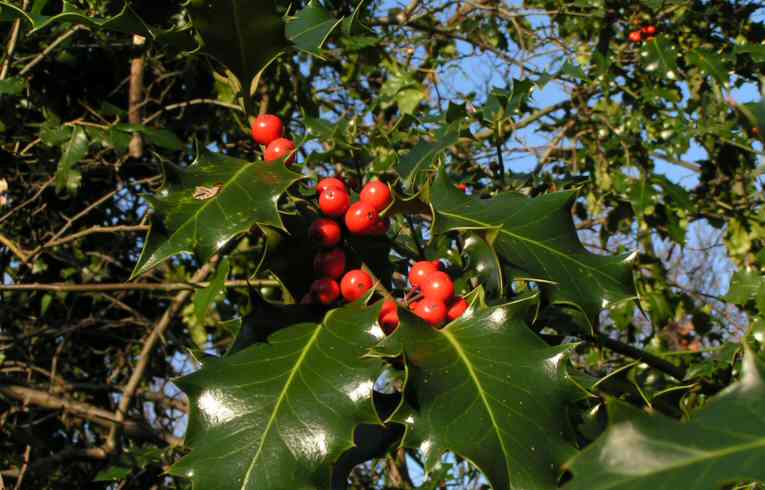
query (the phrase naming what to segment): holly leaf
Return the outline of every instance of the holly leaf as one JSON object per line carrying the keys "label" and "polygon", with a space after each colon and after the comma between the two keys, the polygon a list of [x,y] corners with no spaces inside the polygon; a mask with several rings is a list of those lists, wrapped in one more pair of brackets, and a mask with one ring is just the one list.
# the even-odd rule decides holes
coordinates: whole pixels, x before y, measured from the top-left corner
{"label": "holly leaf", "polygon": [[692,490],[720,489],[725,484],[747,480],[765,481],[765,415],[765,365],[749,349],[745,349],[740,380],[713,398],[687,422],[681,422],[662,415],[649,415],[621,401],[613,400],[608,405],[610,426],[603,435],[568,463],[573,475],[572,483],[566,486],[564,490],[614,490],[668,488],[680,488]]}
{"label": "holly leaf", "polygon": [[139,276],[168,258],[182,252],[194,252],[205,262],[234,236],[248,230],[255,225],[265,225],[284,229],[276,204],[279,197],[287,188],[302,177],[279,163],[250,162],[202,150],[193,164],[184,169],[166,165],[167,184],[156,196],[145,196],[147,202],[151,205],[159,219],[154,219],[140,258],[131,277]]}
{"label": "holly leaf", "polygon": [[592,318],[606,306],[636,297],[631,264],[635,254],[612,256],[596,255],[588,252],[579,241],[569,210],[576,193],[568,191],[552,193],[533,198],[510,192],[502,193],[491,199],[469,196],[452,186],[442,166],[431,188],[431,204],[434,217],[433,232],[437,235],[452,231],[486,230],[489,242],[493,245],[498,255],[515,268],[540,281],[554,283],[543,287],[553,302],[574,304],[583,309]]}
{"label": "holly leaf", "polygon": [[737,271],[732,275],[729,285],[729,289],[724,298],[727,301],[734,304],[744,305],[751,299],[755,297],[758,292],[765,283],[762,276],[753,268],[748,267]]}
{"label": "holly leaf", "polygon": [[205,325],[205,318],[210,305],[215,299],[225,288],[225,281],[230,269],[228,258],[224,258],[218,266],[213,277],[207,287],[197,290],[194,295],[193,302],[195,314],[199,323]]}
{"label": "holly leaf", "polygon": [[466,258],[465,263],[466,268],[475,272],[479,282],[485,289],[488,297],[495,298],[502,297],[504,288],[502,273],[502,267],[494,249],[482,237],[477,234],[471,234],[464,239],[463,254]]}
{"label": "holly leaf", "polygon": [[85,131],[80,126],[76,126],[73,130],[69,139],[66,143],[62,145],[62,154],[58,164],[55,179],[56,192],[60,193],[66,190],[73,191],[78,187],[81,179],[80,171],[72,168],[87,155],[88,149],[88,139]]}
{"label": "holly leaf", "polygon": [[[39,8],[32,8],[30,12],[26,12],[17,6],[5,1],[0,1],[0,8],[2,12],[1,20],[21,19],[27,22],[31,28],[29,34],[33,34],[57,23],[69,23],[85,25],[94,30],[107,30],[130,34],[136,34],[153,38],[154,34],[149,27],[132,8],[129,3],[125,3],[122,9],[117,15],[106,18],[93,17],[89,11],[77,8],[73,2],[64,1],[61,13],[52,16],[42,15]],[[45,4],[36,2],[40,6]]]}
{"label": "holly leaf", "polygon": [[708,50],[697,48],[688,54],[688,60],[706,74],[712,76],[721,86],[728,86],[729,80],[728,69],[720,55]]}
{"label": "holly leaf", "polygon": [[187,7],[194,26],[204,41],[203,50],[225,65],[238,79],[245,94],[249,94],[250,85],[255,76],[283,52],[288,45],[285,35],[284,19],[276,13],[274,0],[229,0],[222,2],[215,2],[199,0],[192,0]]}
{"label": "holly leaf", "polygon": [[332,463],[353,446],[354,428],[360,424],[380,424],[372,401],[373,385],[383,366],[379,359],[363,356],[384,335],[376,322],[380,307],[368,308],[358,303],[330,311],[320,324],[300,324],[281,330],[270,336],[267,343],[259,343],[228,357],[207,362],[202,369],[181,379],[177,383],[189,397],[191,409],[186,442],[192,451],[170,469],[171,474],[190,478],[195,489],[239,490],[314,489],[329,487]]}
{"label": "holly leaf", "polygon": [[298,14],[287,22],[285,31],[287,39],[298,49],[317,56],[320,54],[320,50],[326,40],[334,29],[342,22],[342,18],[338,19],[334,18],[328,11],[320,6],[315,0],[311,0]]}
{"label": "holly leaf", "polygon": [[670,44],[666,36],[660,35],[645,42],[641,50],[640,54],[645,66],[645,70],[649,72],[655,72],[659,75],[674,80],[678,78],[678,70],[676,62],[677,54],[675,46]]}
{"label": "holly leaf", "polygon": [[565,426],[564,407],[575,394],[568,382],[563,360],[571,345],[549,347],[526,326],[524,319],[530,309],[536,305],[536,297],[532,296],[516,302],[488,308],[477,308],[477,299],[462,317],[439,330],[430,327],[409,312],[400,309],[400,326],[395,334],[385,340],[377,350],[395,355],[399,347],[403,352],[408,368],[406,399],[410,401],[394,416],[394,420],[407,426],[403,446],[421,450],[426,472],[432,471],[445,451],[452,451],[474,463],[484,474],[494,488],[556,489],[558,468],[574,450],[564,439]]}
{"label": "holly leaf", "polygon": [[457,143],[459,136],[460,122],[454,122],[439,129],[435,135],[434,139],[429,141],[424,139],[420,141],[406,154],[401,158],[398,164],[398,172],[404,182],[409,188],[413,188],[414,184],[419,181],[418,176],[431,168],[439,155],[451,146]]}

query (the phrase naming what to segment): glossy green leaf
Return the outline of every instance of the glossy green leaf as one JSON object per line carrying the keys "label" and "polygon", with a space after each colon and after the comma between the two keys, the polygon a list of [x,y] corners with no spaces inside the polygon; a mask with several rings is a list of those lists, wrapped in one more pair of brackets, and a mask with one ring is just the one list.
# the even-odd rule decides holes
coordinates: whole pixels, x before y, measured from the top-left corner
{"label": "glossy green leaf", "polygon": [[35,11],[26,12],[17,6],[5,1],[0,1],[0,6],[4,20],[19,18],[27,22],[31,28],[30,34],[34,33],[58,23],[71,23],[84,25],[95,30],[101,29],[131,34],[138,34],[148,37],[153,37],[152,31],[131,7],[129,3],[125,3],[123,8],[117,15],[107,18],[95,18],[88,11],[77,8],[73,2],[64,1],[61,13],[51,16],[47,16]]}
{"label": "glossy green leaf", "polygon": [[170,130],[162,128],[153,128],[138,124],[118,124],[113,127],[113,130],[130,133],[141,133],[151,143],[155,144],[160,147],[171,150],[182,150],[185,146],[183,142]]}
{"label": "glossy green leaf", "polygon": [[755,62],[760,63],[765,62],[765,45],[749,43],[744,44],[735,46],[734,51],[737,55],[741,53],[749,54]]}
{"label": "glossy green leaf", "polygon": [[472,234],[464,239],[463,254],[465,257],[465,267],[469,270],[474,271],[480,283],[485,290],[488,297],[493,298],[503,297],[504,291],[504,286],[500,261],[494,249],[479,234]]}
{"label": "glossy green leaf", "polygon": [[608,305],[634,298],[636,294],[632,273],[632,262],[634,254],[614,256],[595,255],[588,252],[579,241],[570,213],[571,203],[575,196],[573,192],[557,192],[533,198],[510,192],[502,193],[489,200],[467,195],[452,185],[442,166],[431,188],[432,207],[434,215],[433,233],[439,234],[454,230],[485,230],[498,255],[518,269],[526,272],[528,277],[555,283],[547,289],[553,301],[578,305],[592,317]]}
{"label": "glossy green leaf", "polygon": [[728,69],[719,54],[706,50],[697,48],[688,54],[688,60],[702,71],[711,76],[721,85],[727,86],[729,81]]}
{"label": "glossy green leaf", "polygon": [[93,482],[111,481],[118,481],[123,480],[129,476],[132,472],[131,468],[119,466],[112,466],[100,471],[95,477]]}
{"label": "glossy green leaf", "polygon": [[240,490],[323,489],[329,487],[332,463],[353,446],[354,428],[359,424],[379,424],[372,400],[373,384],[382,367],[381,360],[363,356],[383,335],[376,321],[379,309],[354,304],[329,312],[321,324],[300,324],[281,330],[270,336],[267,343],[259,343],[226,358],[207,362],[201,370],[179,380],[178,385],[188,394],[191,408],[186,444],[191,447],[191,453],[171,468],[171,473],[191,479],[195,489]]}
{"label": "glossy green leaf", "polygon": [[398,168],[399,174],[404,182],[411,188],[415,182],[419,181],[418,176],[423,173],[431,169],[439,155],[451,146],[457,143],[459,135],[460,126],[459,122],[455,122],[439,129],[432,140],[421,140],[407,153],[401,158],[398,164]]}
{"label": "glossy green leaf", "polygon": [[754,298],[757,293],[765,284],[763,277],[759,272],[751,268],[745,268],[735,272],[731,278],[728,292],[724,298],[727,301],[736,304],[742,305]]}
{"label": "glossy green leaf", "polygon": [[282,228],[282,221],[276,206],[277,199],[290,185],[303,177],[287,169],[282,163],[250,162],[201,150],[194,164],[184,169],[168,166],[167,185],[157,195],[145,197],[160,219],[154,219],[141,256],[133,271],[132,278],[140,275],[170,257],[182,252],[195,252],[205,261],[236,235],[246,231],[255,225],[265,225]]}
{"label": "glossy green leaf", "polygon": [[[79,171],[73,168],[79,161],[87,155],[88,149],[88,138],[83,128],[77,125],[72,132],[69,141],[62,146],[62,155],[58,163],[55,179],[56,187],[56,191],[60,193],[66,190],[75,190],[79,183]],[[77,180],[77,185],[73,185],[73,179]]]}
{"label": "glossy green leaf", "polygon": [[517,302],[481,309],[474,303],[462,317],[440,330],[432,328],[405,310],[399,313],[401,321],[397,334],[387,340],[381,348],[401,346],[408,366],[407,399],[412,402],[404,406],[393,418],[407,427],[403,445],[421,450],[427,472],[432,470],[444,452],[452,451],[471,461],[484,473],[494,489],[521,488],[531,490],[555,488],[560,465],[572,454],[573,448],[563,439],[566,428],[564,409],[574,392],[567,381],[564,359],[571,346],[549,347],[526,326],[524,318],[536,303],[536,298],[532,297]]}
{"label": "glossy green leaf", "polygon": [[568,465],[573,473],[573,480],[564,490],[649,490],[659,488],[679,488],[691,490],[711,490],[723,488],[723,484],[747,480],[765,481],[765,439],[765,366],[748,348],[745,352],[740,380],[712,399],[687,422],[680,422],[662,415],[649,415],[623,402],[612,400],[608,406],[610,426],[602,436],[571,461]]}
{"label": "glossy green leaf", "polygon": [[649,72],[654,72],[661,76],[673,80],[678,78],[678,70],[676,62],[677,54],[675,46],[671,44],[666,36],[662,35],[655,38],[647,40],[644,44],[640,52],[641,59],[645,66],[645,70]]}
{"label": "glossy green leaf", "polygon": [[326,10],[319,5],[315,0],[311,0],[308,5],[298,12],[295,17],[289,20],[286,25],[285,31],[287,39],[298,49],[315,55],[319,55],[320,50],[324,43],[331,33],[340,23],[343,19],[336,19]]}
{"label": "glossy green leaf", "polygon": [[230,269],[228,258],[224,258],[219,264],[214,274],[207,287],[197,290],[194,295],[193,302],[195,314],[199,323],[204,324],[210,304],[226,289],[224,284]]}
{"label": "glossy green leaf", "polygon": [[218,2],[194,0],[187,7],[194,26],[202,37],[204,44],[203,50],[224,64],[239,80],[243,90],[247,95],[253,78],[287,48],[287,43],[283,18],[277,14],[273,0],[229,0]]}

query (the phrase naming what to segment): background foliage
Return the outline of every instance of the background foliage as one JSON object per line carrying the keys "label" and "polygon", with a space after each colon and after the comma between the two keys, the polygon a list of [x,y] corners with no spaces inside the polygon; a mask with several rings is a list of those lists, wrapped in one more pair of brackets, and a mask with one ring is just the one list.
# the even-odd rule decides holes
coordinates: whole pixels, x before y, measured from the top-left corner
{"label": "background foliage", "polygon": [[[346,342],[365,352],[372,340],[344,324],[351,313],[363,327],[374,327],[374,307],[326,311],[293,305],[308,290],[312,254],[305,231],[313,215],[311,178],[339,174],[356,190],[373,175],[391,182],[399,195],[386,239],[357,238],[348,244],[392,293],[401,293],[409,259],[445,257],[462,290],[482,284],[472,316],[436,333],[404,313],[400,330],[364,361],[347,349],[357,386],[367,386],[379,366],[389,365],[388,384],[337,409],[360,425],[355,434],[336,432],[319,456],[307,449],[280,473],[294,475],[296,484],[348,486],[358,488],[508,487],[510,479],[527,488],[589,488],[608,477],[619,488],[647,488],[695,477],[693,488],[762,488],[763,431],[762,359],[765,336],[763,145],[765,109],[759,97],[765,52],[762,3],[745,1],[450,1],[296,3],[277,1],[190,2],[1,0],[0,6],[0,271],[0,482],[19,488],[187,488],[209,445],[247,449],[228,419],[202,421],[204,387],[219,386],[226,397],[257,399],[257,394],[230,395],[232,363],[293,354],[275,340],[290,338],[311,347],[335,321]],[[259,167],[260,151],[248,134],[248,114],[279,113],[300,149],[295,171]],[[230,222],[206,201],[187,202],[189,188],[241,181],[213,199],[237,218]],[[656,39],[631,44],[627,33],[650,23],[659,29]],[[333,390],[316,378],[295,393],[296,401]],[[281,463],[285,449],[269,443],[267,428],[259,441]],[[526,403],[519,417],[536,414],[529,430],[508,403]],[[334,416],[308,402],[295,412]],[[435,405],[442,394],[451,394],[453,414]],[[506,386],[505,375],[515,373],[529,385]],[[428,357],[418,346],[436,345],[443,357]],[[470,438],[486,429],[494,435],[483,445]],[[341,367],[328,363],[332,379],[346,380]],[[296,429],[298,442],[321,434]],[[273,418],[281,427],[300,426],[296,420]],[[196,472],[197,489],[214,479]],[[452,186],[464,182],[467,196]]]}

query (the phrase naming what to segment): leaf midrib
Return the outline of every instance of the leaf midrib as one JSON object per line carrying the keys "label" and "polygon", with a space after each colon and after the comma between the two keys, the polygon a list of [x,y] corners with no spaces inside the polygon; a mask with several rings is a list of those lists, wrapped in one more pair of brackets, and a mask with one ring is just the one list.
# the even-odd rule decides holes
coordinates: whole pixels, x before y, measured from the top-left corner
{"label": "leaf midrib", "polygon": [[501,430],[497,421],[493,410],[485,394],[484,389],[470,360],[460,344],[451,332],[447,330],[440,331],[453,347],[455,351],[466,367],[471,378],[475,384],[481,400],[487,411],[501,448],[507,474],[510,475],[510,470],[508,458],[509,453],[504,441]]}
{"label": "leaf midrib", "polygon": [[257,451],[252,460],[246,473],[240,490],[245,490],[249,482],[252,472],[265,444],[266,439],[276,419],[282,403],[283,403],[295,377],[300,370],[308,352],[314,345],[321,331],[321,325],[316,325],[315,330],[311,337],[303,348],[280,393],[259,442]]}
{"label": "leaf midrib", "polygon": [[506,230],[504,226],[499,226],[481,222],[472,218],[467,217],[439,210],[437,212],[451,217],[472,222],[484,228],[498,229],[499,232],[524,242],[530,243],[553,254],[561,257],[569,261],[595,273],[605,278],[616,285],[620,285],[619,281],[615,279],[606,273],[596,268],[576,260],[572,257],[553,248],[547,246],[540,242]]}
{"label": "leaf midrib", "polygon": [[704,451],[702,456],[683,460],[677,464],[669,465],[658,470],[623,478],[611,485],[603,487],[599,487],[600,490],[606,490],[614,488],[623,483],[667,472],[681,467],[692,466],[711,459],[722,457],[752,449],[765,448],[765,438],[761,438],[748,444],[734,445],[728,449],[708,451]]}

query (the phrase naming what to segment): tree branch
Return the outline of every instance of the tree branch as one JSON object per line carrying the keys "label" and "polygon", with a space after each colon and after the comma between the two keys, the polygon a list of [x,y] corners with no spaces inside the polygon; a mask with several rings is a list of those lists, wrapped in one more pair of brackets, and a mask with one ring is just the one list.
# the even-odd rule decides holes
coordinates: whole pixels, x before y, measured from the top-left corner
{"label": "tree branch", "polygon": [[683,381],[685,378],[686,370],[662,358],[622,342],[612,339],[606,335],[598,333],[594,336],[587,336],[583,338],[588,341],[600,345],[620,354],[624,355],[633,359],[639,360],[675,378],[679,381]]}
{"label": "tree branch", "polygon": [[[142,124],[141,111],[141,105],[143,101],[144,93],[144,59],[142,49],[145,42],[145,37],[138,35],[133,35],[133,46],[135,50],[139,51],[131,61],[129,90],[128,113],[128,120],[130,124],[138,125]],[[143,154],[143,141],[140,132],[133,132],[129,147],[129,155],[134,158],[141,158]]]}
{"label": "tree branch", "polygon": [[[79,293],[118,291],[143,290],[182,291],[191,291],[209,286],[209,282],[197,281],[193,279],[187,283],[95,283],[87,284],[53,283],[5,284],[0,284],[0,291],[44,291],[67,292],[81,292]],[[250,286],[263,287],[277,287],[281,284],[277,280],[265,279],[253,279],[251,280],[230,280],[223,283],[227,287],[246,287]]]}
{"label": "tree branch", "polygon": [[110,411],[82,402],[59,398],[46,392],[17,385],[0,384],[0,394],[25,403],[52,410],[59,410],[90,421],[102,426],[111,428],[115,423],[120,424],[129,435],[138,439],[175,445],[180,445],[181,439],[171,435],[161,435],[137,421],[124,419],[120,420]]}

